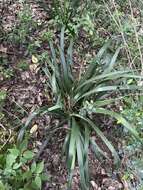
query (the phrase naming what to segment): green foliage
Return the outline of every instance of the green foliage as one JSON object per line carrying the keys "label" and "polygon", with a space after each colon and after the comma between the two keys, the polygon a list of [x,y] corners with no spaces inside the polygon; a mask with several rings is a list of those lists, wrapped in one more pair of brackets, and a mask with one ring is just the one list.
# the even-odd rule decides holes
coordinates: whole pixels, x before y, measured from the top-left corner
{"label": "green foliage", "polygon": [[[142,167],[143,169],[143,164],[142,155],[143,157],[142,150],[143,146],[141,142],[137,140],[135,141],[129,136],[128,135],[127,131],[124,131],[124,136],[126,136],[123,148],[124,154],[126,155],[127,159],[127,166],[126,171],[123,177],[130,185],[132,189],[132,187],[131,182],[132,178],[138,178],[138,182],[137,189],[142,189],[143,181],[143,172]],[[139,138],[143,140],[143,132],[142,134],[143,128],[143,121],[142,116],[143,116],[142,112],[143,100],[142,94],[141,96],[129,97],[124,98],[124,104],[123,108],[122,113],[126,119],[127,118],[132,124],[136,125],[136,129],[141,137]]]}
{"label": "green foliage", "polygon": [[[91,20],[87,18],[87,20],[85,17],[85,20],[81,18],[83,14],[85,9],[88,10],[88,2],[86,1],[82,2],[79,0],[70,1],[68,0],[63,1],[59,0],[54,0],[53,3],[53,7],[54,23],[59,24],[61,28],[61,26],[65,26],[65,27],[70,34],[70,35],[74,36],[73,35],[77,34],[77,31],[81,25],[85,23],[85,27],[86,29],[88,28],[91,32]],[[88,24],[90,23],[89,27],[87,27],[87,22]]]}
{"label": "green foliage", "polygon": [[7,154],[0,155],[0,185],[1,189],[8,190],[15,190],[19,189],[24,190],[37,190],[42,188],[42,182],[45,178],[46,177],[43,172],[44,168],[44,161],[37,163],[34,160],[31,165],[31,161],[34,159],[34,155],[33,151],[27,149],[27,142],[23,140],[23,143],[21,143],[20,147],[16,147],[16,146],[8,150]]}
{"label": "green foliage", "polygon": [[50,31],[45,31],[47,32],[43,32],[41,36],[41,39],[45,42],[47,42],[52,39],[53,35],[54,34]]}
{"label": "green foliage", "polygon": [[0,66],[0,75],[2,78],[2,80],[9,79],[12,77],[13,77],[14,73],[13,69],[11,68],[5,68],[4,66]]}
{"label": "green foliage", "polygon": [[81,25],[85,31],[91,35],[92,36],[94,32],[94,24],[88,12],[86,15],[81,18],[79,25]]}
{"label": "green foliage", "polygon": [[18,21],[17,25],[14,26],[12,30],[8,35],[8,39],[12,42],[18,45],[22,45],[26,43],[29,43],[29,36],[33,30],[34,31],[37,27],[37,23],[34,21],[33,21],[32,17],[31,10],[27,4],[25,4],[24,9],[19,12],[18,17]]}
{"label": "green foliage", "polygon": [[1,111],[4,105],[6,98],[7,93],[6,92],[5,90],[0,90],[0,118],[1,120],[4,116],[4,115]]}
{"label": "green foliage", "polygon": [[31,55],[36,53],[38,48],[42,47],[41,46],[41,41],[37,39],[37,40],[30,43],[29,44],[27,48],[29,54]]}
{"label": "green foliage", "polygon": [[21,71],[25,71],[29,69],[29,63],[28,63],[24,60],[19,60],[21,61],[17,64],[17,68],[21,70]]}
{"label": "green foliage", "polygon": [[3,107],[5,103],[6,97],[7,94],[5,90],[0,90],[0,121],[1,119],[1,122],[4,117],[5,116],[3,112],[2,111]]}
{"label": "green foliage", "polygon": [[137,96],[133,98],[134,97],[130,97],[124,98],[124,105],[122,113],[131,123],[136,124],[136,129],[140,135],[141,138],[143,138],[142,134],[143,128],[143,115],[142,111],[143,101],[143,96],[141,95],[139,96]]}
{"label": "green foliage", "polygon": [[0,102],[3,102],[6,98],[6,91],[2,90],[0,92]]}
{"label": "green foliage", "polygon": [[73,68],[72,52],[73,44],[73,39],[70,40],[70,44],[68,48],[67,53],[65,55],[64,32],[64,26],[61,31],[59,52],[61,61],[59,65],[57,62],[57,54],[52,42],[50,40],[50,44],[51,52],[52,56],[48,60],[48,65],[43,69],[48,78],[48,85],[53,93],[53,104],[55,105],[49,108],[46,106],[36,111],[30,115],[23,129],[20,131],[18,139],[21,140],[24,134],[25,130],[33,118],[38,114],[42,114],[49,113],[55,115],[55,114],[67,121],[69,127],[69,131],[66,138],[64,146],[64,151],[67,157],[67,165],[69,173],[69,183],[68,185],[70,189],[71,184],[73,171],[77,160],[80,172],[81,184],[81,188],[87,190],[89,186],[88,165],[88,151],[89,145],[92,145],[95,152],[95,156],[99,152],[103,157],[109,158],[104,152],[100,146],[90,137],[91,132],[95,131],[96,135],[100,138],[113,155],[115,165],[119,163],[119,159],[118,155],[113,146],[105,136],[101,130],[96,116],[93,119],[92,114],[98,115],[106,115],[114,118],[122,124],[131,134],[137,138],[139,138],[138,132],[128,122],[122,115],[110,110],[105,108],[108,103],[115,100],[110,98],[111,93],[124,91],[131,90],[139,90],[139,87],[135,85],[128,85],[128,79],[133,78],[140,79],[140,77],[131,73],[131,71],[127,70],[121,70],[115,69],[116,61],[118,55],[120,51],[119,47],[114,54],[107,57],[107,52],[110,45],[110,41],[107,42],[100,50],[96,56],[89,65],[87,70],[81,78],[75,78],[72,68]]}

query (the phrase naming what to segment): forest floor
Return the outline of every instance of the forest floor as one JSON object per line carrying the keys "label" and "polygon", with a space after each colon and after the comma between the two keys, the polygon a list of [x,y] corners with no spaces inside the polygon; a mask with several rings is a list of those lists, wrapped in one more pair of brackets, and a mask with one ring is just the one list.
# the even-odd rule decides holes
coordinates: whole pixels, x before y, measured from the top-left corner
{"label": "forest floor", "polygon": [[[0,45],[0,90],[6,91],[7,96],[3,109],[3,113],[5,116],[2,120],[2,124],[6,127],[11,127],[11,130],[15,137],[10,140],[12,144],[16,137],[15,130],[18,131],[19,129],[26,121],[28,114],[37,108],[43,105],[50,105],[51,101],[51,95],[47,88],[45,87],[47,78],[42,72],[42,65],[39,59],[42,59],[41,54],[49,52],[49,48],[47,43],[40,41],[41,34],[46,30],[48,26],[53,27],[51,23],[53,22],[50,17],[51,5],[49,0],[47,11],[44,11],[38,4],[33,1],[28,3],[32,14],[32,22],[30,26],[31,28],[30,34],[21,30],[26,30],[25,26],[20,23],[18,15],[24,9],[23,4],[17,1],[9,2],[8,3],[4,5],[2,12],[2,24],[3,32]],[[62,147],[65,135],[65,130],[57,131],[51,138],[48,132],[53,127],[61,122],[57,119],[52,120],[51,116],[46,115],[35,119],[29,127],[29,129],[35,126],[37,131],[31,132],[30,137],[29,147],[38,154],[46,139],[48,141],[44,149],[38,157],[39,160],[44,160],[45,165],[45,169],[49,178],[48,182],[45,183],[42,189],[45,190],[59,190],[66,189],[67,179],[67,172],[65,164],[65,157],[62,156]],[[129,189],[127,182],[122,177],[124,174],[124,167],[125,157],[123,157],[121,169],[118,172],[113,168],[112,161],[103,160],[103,162],[97,161],[91,151],[89,154],[89,163],[91,178],[90,182],[91,184],[91,189],[98,190],[112,190]],[[88,52],[89,57],[96,53],[90,48],[90,44],[82,32],[78,43],[80,47],[80,51]],[[79,177],[78,168],[76,168],[74,172],[73,183],[73,190],[79,190]],[[82,66],[86,65],[86,60],[82,59],[82,55],[78,57],[75,51],[74,54],[74,61],[78,69],[79,61]],[[109,130],[104,132],[111,138],[110,124],[112,126],[112,122],[108,121]],[[16,39],[17,35],[25,35],[24,39]],[[10,41],[12,34],[18,42]],[[120,140],[116,144],[116,138],[112,137],[118,148]],[[36,23],[38,28],[34,29],[32,27]],[[54,31],[57,36],[57,42],[58,40],[58,32]],[[20,19],[27,19],[26,15],[25,18]],[[30,41],[31,46],[28,45]],[[105,117],[105,124],[107,121]],[[17,28],[18,26],[22,28]],[[5,134],[6,139],[7,134]]]}

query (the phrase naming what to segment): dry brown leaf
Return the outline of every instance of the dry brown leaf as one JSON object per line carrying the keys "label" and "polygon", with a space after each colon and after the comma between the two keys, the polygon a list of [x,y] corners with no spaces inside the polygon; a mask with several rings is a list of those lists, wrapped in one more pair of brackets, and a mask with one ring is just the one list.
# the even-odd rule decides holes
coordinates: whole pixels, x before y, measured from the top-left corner
{"label": "dry brown leaf", "polygon": [[33,125],[33,126],[30,130],[31,135],[32,134],[36,132],[38,128],[38,125],[37,124]]}
{"label": "dry brown leaf", "polygon": [[34,64],[38,63],[38,58],[34,55],[32,55],[32,61]]}

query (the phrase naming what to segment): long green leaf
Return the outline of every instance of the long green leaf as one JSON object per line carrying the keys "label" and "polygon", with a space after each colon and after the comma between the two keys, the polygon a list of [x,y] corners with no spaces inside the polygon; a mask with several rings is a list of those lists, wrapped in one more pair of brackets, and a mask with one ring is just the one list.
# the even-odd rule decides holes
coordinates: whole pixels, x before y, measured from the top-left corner
{"label": "long green leaf", "polygon": [[29,125],[32,120],[40,113],[40,110],[39,109],[38,111],[31,113],[27,119],[26,123],[25,123],[24,127],[21,128],[23,129],[20,129],[17,139],[18,142],[21,142],[23,139],[25,131]]}
{"label": "long green leaf", "polygon": [[71,68],[73,64],[73,39],[71,39],[70,42],[70,44],[67,51],[67,63],[68,67],[67,65],[68,69],[68,73],[69,77],[73,83],[74,79],[72,72],[72,68]]}
{"label": "long green leaf", "polygon": [[75,154],[76,149],[75,144],[76,146],[76,141],[78,134],[79,133],[78,128],[76,124],[75,119],[73,116],[71,120],[71,126],[72,124],[71,128],[72,126],[71,131],[70,139],[69,150],[69,168],[71,169],[75,168],[73,167],[73,163],[72,160],[73,162],[73,157],[75,157],[76,152]]}
{"label": "long green leaf", "polygon": [[85,128],[85,135],[84,150],[84,161],[85,175],[86,184],[89,184],[89,172],[88,169],[89,171],[88,160],[88,155],[90,140],[90,129],[86,126],[84,124]]}
{"label": "long green leaf", "polygon": [[108,39],[107,41],[99,51],[96,56],[95,59],[100,60],[101,59],[103,55],[109,47],[111,43],[111,39]]}
{"label": "long green leaf", "polygon": [[[49,62],[50,65],[53,71],[54,72],[55,72],[57,78],[60,80],[59,77],[60,77],[60,73],[56,58],[56,54],[52,41],[50,41],[49,44],[50,44],[50,48],[52,56],[52,63]],[[52,64],[53,62],[53,66]]]}
{"label": "long green leaf", "polygon": [[71,119],[71,128],[72,126],[71,131],[70,138],[69,149],[68,156],[68,160],[67,164],[69,172],[69,180],[68,187],[71,188],[72,177],[73,175],[73,170],[75,166],[76,156],[76,141],[79,134],[79,130],[76,124],[75,118],[73,116]]}
{"label": "long green leaf", "polygon": [[49,42],[51,52],[52,54],[53,62],[55,66],[56,67],[57,67],[56,62],[56,54],[52,41]]}
{"label": "long green leaf", "polygon": [[115,164],[119,164],[119,160],[120,160],[118,155],[112,144],[110,143],[101,130],[89,119],[82,116],[78,114],[72,114],[72,116],[82,119],[84,121],[86,121],[97,134],[105,144],[111,152],[114,158]]}
{"label": "long green leaf", "polygon": [[105,152],[101,149],[95,141],[96,140],[91,139],[90,142],[90,143],[92,146],[92,148],[96,156],[97,158],[98,156],[99,161],[101,159],[101,155],[107,159],[108,161],[109,159],[109,158]]}
{"label": "long green leaf", "polygon": [[78,86],[77,90],[81,89],[81,87],[82,89],[84,85],[85,87],[85,85],[97,82],[99,82],[99,80],[105,80],[103,79],[109,80],[110,79],[111,80],[116,78],[120,78],[126,76],[128,76],[128,78],[131,78],[135,75],[125,75],[126,73],[130,73],[130,71],[115,71],[117,72],[113,72],[105,74],[101,74],[91,78],[87,80],[80,85]]}
{"label": "long green leaf", "polygon": [[[50,41],[49,44],[50,44],[50,48],[52,56],[52,61],[48,61],[48,65],[49,65],[52,71],[51,75],[51,79],[50,83],[51,81],[51,86],[54,85],[54,92],[56,92],[58,87],[58,85],[61,90],[63,93],[63,86],[60,70],[56,60],[56,52],[53,45],[52,41]],[[54,79],[55,82],[53,82],[53,77]]]}
{"label": "long green leaf", "polygon": [[137,138],[140,139],[139,136],[138,132],[134,129],[136,128],[134,127],[129,123],[128,122],[128,121],[119,114],[115,112],[102,108],[96,108],[95,111],[95,113],[100,113],[101,114],[108,115],[114,118],[119,122],[127,129],[129,130],[127,131],[130,131],[132,135],[133,135]]}
{"label": "long green leaf", "polygon": [[80,170],[81,184],[82,189],[86,189],[85,190],[89,188],[89,179],[88,162],[88,153],[89,145],[90,133],[90,129],[82,122],[77,123],[76,121],[77,125],[77,128],[78,126],[81,130],[84,126],[85,130],[83,131],[82,129],[79,134],[76,142],[77,150],[77,155],[79,167]]}
{"label": "long green leaf", "polygon": [[70,44],[67,51],[67,60],[68,64],[72,65],[73,63],[73,39],[71,39],[70,42]]}
{"label": "long green leaf", "polygon": [[88,79],[94,74],[95,75],[96,74],[95,69],[96,71],[97,66],[100,66],[98,64],[100,63],[100,59],[101,59],[104,53],[105,53],[111,42],[111,40],[108,40],[105,44],[99,51],[96,56],[94,60],[90,63],[86,72],[79,82],[79,86],[81,84]]}
{"label": "long green leaf", "polygon": [[61,72],[63,72],[63,81],[66,92],[69,93],[71,82],[68,74],[69,68],[70,65],[67,65],[65,58],[64,51],[64,33],[65,27],[62,27],[61,32],[60,42],[60,46],[59,48],[61,60],[62,70]]}
{"label": "long green leaf", "polygon": [[84,151],[83,144],[81,142],[80,138],[78,137],[76,141],[77,156],[79,166],[81,182],[81,186],[83,190],[87,190],[88,189],[85,178],[85,173],[84,162],[83,164],[84,160]]}
{"label": "long green leaf", "polygon": [[70,134],[68,133],[65,138],[64,141],[62,149],[62,154],[66,153],[64,154],[68,155],[69,144],[70,138]]}
{"label": "long green leaf", "polygon": [[121,47],[119,47],[116,51],[111,60],[111,61],[108,66],[104,71],[103,73],[107,73],[111,72],[111,71],[115,65],[116,64],[116,60],[121,49]]}
{"label": "long green leaf", "polygon": [[120,100],[124,97],[119,97],[121,98],[112,98],[114,99],[111,98],[103,100],[98,100],[94,102],[96,103],[93,103],[94,108],[95,107],[99,107],[106,106],[112,104],[112,103],[118,101],[116,100]]}
{"label": "long green leaf", "polygon": [[[61,108],[61,105],[56,105],[54,106],[49,108],[48,106],[43,106],[43,107],[36,110],[29,115],[24,126],[21,128],[17,138],[17,141],[20,142],[23,140],[24,134],[26,130],[32,121],[35,117],[41,114],[52,113],[53,111],[53,113],[57,111]],[[61,115],[62,117],[62,113],[60,113]]]}
{"label": "long green leaf", "polygon": [[73,98],[77,101],[76,102],[80,100],[81,98],[90,96],[98,92],[106,92],[115,91],[134,90],[142,90],[142,88],[137,86],[138,85],[125,85],[123,86],[119,85],[117,86],[99,86],[98,88],[98,86],[92,90],[91,90],[84,94],[82,95],[78,94]]}

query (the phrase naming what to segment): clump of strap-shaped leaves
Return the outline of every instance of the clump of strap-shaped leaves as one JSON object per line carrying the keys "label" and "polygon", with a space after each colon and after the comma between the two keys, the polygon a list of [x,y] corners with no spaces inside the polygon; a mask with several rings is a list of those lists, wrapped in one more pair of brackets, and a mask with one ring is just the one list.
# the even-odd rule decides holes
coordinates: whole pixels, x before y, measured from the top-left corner
{"label": "clump of strap-shaped leaves", "polygon": [[[137,75],[133,74],[128,70],[120,70],[114,69],[117,59],[119,53],[121,48],[118,48],[113,55],[107,56],[107,51],[110,45],[110,41],[107,42],[100,50],[96,56],[88,66],[87,70],[82,74],[81,78],[76,78],[77,75],[73,74],[73,62],[72,58],[73,46],[73,42],[72,38],[66,52],[64,45],[64,28],[62,28],[60,38],[60,45],[55,49],[51,40],[49,43],[51,51],[51,56],[43,70],[48,77],[48,84],[53,94],[53,106],[51,107],[45,106],[37,110],[29,116],[25,125],[21,130],[18,138],[22,139],[25,130],[33,118],[38,114],[44,114],[48,113],[57,115],[64,120],[65,120],[68,125],[67,136],[65,137],[64,150],[67,157],[67,167],[69,172],[68,187],[70,190],[72,179],[72,175],[76,164],[78,164],[80,173],[81,189],[86,190],[89,188],[88,159],[89,146],[91,145],[94,151],[100,153],[104,157],[108,159],[108,157],[97,143],[90,135],[93,130],[99,138],[104,143],[111,153],[114,159],[115,164],[119,163],[119,157],[111,142],[106,137],[101,130],[100,123],[96,122],[96,115],[106,115],[115,119],[121,123],[131,134],[137,138],[139,138],[138,134],[133,126],[124,118],[120,114],[106,108],[107,105],[116,101],[110,95],[114,92],[134,90],[139,88],[135,85],[128,85],[128,80],[141,78]],[[94,121],[91,116],[94,112]]]}

